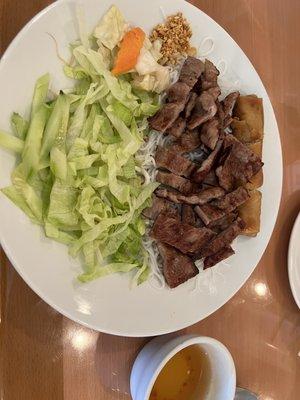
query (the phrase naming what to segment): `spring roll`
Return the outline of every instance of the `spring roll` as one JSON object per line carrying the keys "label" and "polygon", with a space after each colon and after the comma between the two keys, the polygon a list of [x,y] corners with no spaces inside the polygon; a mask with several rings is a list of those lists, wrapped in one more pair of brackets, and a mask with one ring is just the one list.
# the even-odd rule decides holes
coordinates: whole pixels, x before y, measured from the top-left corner
{"label": "spring roll", "polygon": [[[245,186],[248,190],[254,190],[260,188],[263,184],[263,169],[261,169],[257,174],[253,176],[250,180]],[[258,142],[249,143],[248,146],[252,151],[262,159],[262,141],[256,141]]]}
{"label": "spring roll", "polygon": [[250,192],[250,198],[243,204],[238,208],[239,215],[243,220],[247,224],[242,234],[248,236],[255,236],[259,233],[260,229],[260,225],[261,205],[262,195],[260,191],[256,190]]}
{"label": "spring roll", "polygon": [[238,98],[233,112],[234,116],[246,122],[249,126],[251,128],[260,133],[262,138],[263,135],[264,123],[263,105],[262,98],[259,98],[255,95],[249,95],[245,96],[241,96]]}
{"label": "spring roll", "polygon": [[262,136],[260,132],[255,130],[250,127],[246,121],[240,121],[240,120],[236,118],[235,117],[231,123],[232,134],[237,138],[237,139],[246,144],[255,141],[262,140]]}

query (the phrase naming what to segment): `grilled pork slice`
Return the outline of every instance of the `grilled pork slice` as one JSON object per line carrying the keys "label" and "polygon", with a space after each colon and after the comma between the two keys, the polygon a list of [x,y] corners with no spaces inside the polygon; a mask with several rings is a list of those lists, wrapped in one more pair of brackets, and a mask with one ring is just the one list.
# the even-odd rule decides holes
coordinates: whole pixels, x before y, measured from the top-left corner
{"label": "grilled pork slice", "polygon": [[152,200],[152,205],[149,207],[143,210],[142,215],[146,218],[154,220],[157,218],[160,213],[163,213],[171,216],[176,217],[178,212],[176,206],[172,203],[165,199],[157,197],[158,196],[153,195]]}
{"label": "grilled pork slice", "polygon": [[213,168],[218,159],[219,156],[222,148],[222,140],[219,140],[216,145],[215,148],[210,154],[203,162],[199,168],[193,172],[192,177],[194,181],[199,183],[203,182],[206,177],[210,172]]}
{"label": "grilled pork slice", "polygon": [[227,246],[225,247],[216,253],[209,256],[204,259],[204,269],[210,268],[222,261],[233,255],[235,253],[231,246]]}
{"label": "grilled pork slice", "polygon": [[156,195],[159,197],[164,198],[174,203],[178,204],[183,203],[191,205],[202,205],[214,199],[219,198],[225,195],[224,189],[217,187],[210,187],[212,188],[204,189],[197,193],[189,195],[182,195],[179,193],[163,188],[158,188],[156,191]]}
{"label": "grilled pork slice", "polygon": [[198,252],[215,236],[214,232],[207,228],[196,228],[188,224],[182,223],[175,219],[164,215],[160,214],[157,218],[153,226],[151,233],[151,237],[161,242],[166,243],[176,248],[185,254],[192,254]]}
{"label": "grilled pork slice", "polygon": [[219,122],[217,118],[213,118],[213,119],[205,123],[202,127],[201,131],[201,135],[200,137],[203,144],[209,148],[209,149],[214,150],[219,139]]}
{"label": "grilled pork slice", "polygon": [[195,226],[196,224],[196,216],[192,206],[187,204],[183,204],[181,210],[181,218],[182,222],[190,225]]}
{"label": "grilled pork slice", "polygon": [[174,123],[168,130],[167,133],[177,138],[178,138],[182,135],[185,130],[186,126],[186,121],[183,117],[179,116]]}
{"label": "grilled pork slice", "polygon": [[233,190],[238,184],[245,184],[256,174],[260,171],[263,165],[261,158],[254,153],[250,148],[238,140],[232,135],[228,134],[224,139],[224,151],[228,153],[221,166],[216,169],[216,174],[218,177],[220,186],[229,191]]}
{"label": "grilled pork slice", "polygon": [[229,94],[225,97],[223,101],[220,102],[220,107],[222,110],[222,112],[219,108],[218,112],[220,121],[220,126],[224,129],[228,127],[231,123],[233,120],[232,115],[233,109],[236,103],[239,96],[239,92],[237,91]]}
{"label": "grilled pork slice", "polygon": [[158,242],[158,248],[161,255],[163,259],[163,272],[165,279],[167,283],[170,288],[174,288],[190,279],[195,276],[200,272],[196,267],[191,258],[183,254],[179,251],[173,247],[163,243]]}
{"label": "grilled pork slice", "polygon": [[185,117],[186,119],[189,118],[195,105],[197,97],[198,97],[196,93],[195,92],[191,92],[187,103],[184,111],[185,113]]}
{"label": "grilled pork slice", "polygon": [[226,212],[215,207],[209,204],[205,204],[201,206],[196,206],[194,210],[206,226],[208,226],[214,222],[219,220],[225,216]]}
{"label": "grilled pork slice", "polygon": [[222,210],[226,210],[228,212],[226,213],[233,211],[237,207],[242,204],[247,200],[249,199],[249,194],[248,190],[243,187],[238,188],[232,192],[225,195],[219,199],[218,200],[214,200],[211,204],[216,207]]}
{"label": "grilled pork slice", "polygon": [[192,114],[189,120],[187,125],[190,130],[194,129],[200,125],[210,120],[216,115],[217,111],[217,106],[215,101],[214,96],[207,91],[204,91],[196,100],[194,109]]}
{"label": "grilled pork slice", "polygon": [[167,95],[168,103],[176,103],[182,105],[180,106],[184,106],[187,102],[188,101],[191,89],[186,83],[177,81],[169,87],[167,91]]}
{"label": "grilled pork slice", "polygon": [[214,231],[218,233],[219,233],[228,228],[230,224],[232,224],[236,219],[238,215],[238,213],[236,212],[229,212],[231,213],[227,214],[220,219],[219,219],[208,224],[208,227]]}
{"label": "grilled pork slice", "polygon": [[234,191],[224,196],[217,200],[212,201],[210,204],[205,204],[201,206],[196,206],[195,209],[196,214],[201,218],[204,224],[211,227],[213,223],[219,220],[234,211],[238,207],[244,203],[249,199],[249,193],[245,188],[241,187]]}
{"label": "grilled pork slice", "polygon": [[192,57],[187,57],[182,67],[179,78],[179,82],[182,82],[186,84],[192,89],[200,77],[205,67],[202,61],[196,58]]}
{"label": "grilled pork slice", "polygon": [[195,192],[197,189],[197,185],[189,180],[183,177],[176,175],[172,173],[162,171],[158,171],[157,175],[156,176],[156,181],[173,188],[186,195]]}
{"label": "grilled pork slice", "polygon": [[180,113],[184,108],[184,105],[183,105],[179,103],[167,103],[153,116],[148,119],[150,127],[153,129],[157,130],[159,132],[164,133],[167,129],[171,127],[178,117]]}
{"label": "grilled pork slice", "polygon": [[228,247],[233,241],[237,236],[241,234],[246,225],[242,219],[238,217],[227,229],[223,231],[218,235],[211,241],[210,241],[208,246],[204,247],[200,252],[201,257],[207,257],[217,253],[223,249],[224,247]]}
{"label": "grilled pork slice", "polygon": [[195,164],[173,151],[169,149],[158,146],[155,157],[156,164],[158,168],[164,168],[177,175],[181,175],[187,177],[188,177],[195,168]]}
{"label": "grilled pork slice", "polygon": [[192,130],[194,131],[187,131],[183,133],[179,139],[175,141],[170,145],[169,149],[180,154],[190,152],[198,148],[201,144],[201,140],[199,134],[197,130]]}
{"label": "grilled pork slice", "polygon": [[202,90],[205,90],[218,86],[217,81],[219,73],[218,69],[215,66],[212,62],[206,59],[205,61],[204,72],[202,76],[201,77],[201,86]]}

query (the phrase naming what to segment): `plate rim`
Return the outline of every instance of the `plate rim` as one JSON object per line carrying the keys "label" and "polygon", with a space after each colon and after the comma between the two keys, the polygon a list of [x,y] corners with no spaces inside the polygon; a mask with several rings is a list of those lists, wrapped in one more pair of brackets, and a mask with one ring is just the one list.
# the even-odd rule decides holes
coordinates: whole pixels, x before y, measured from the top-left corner
{"label": "plate rim", "polygon": [[296,291],[296,287],[294,283],[294,278],[295,268],[296,268],[293,262],[293,251],[295,247],[296,235],[299,231],[300,234],[300,210],[294,222],[290,237],[288,251],[288,274],[291,291],[296,304],[300,310],[300,292],[299,295]]}
{"label": "plate rim", "polygon": [[[235,290],[231,296],[220,303],[218,307],[212,312],[208,311],[204,313],[200,320],[198,317],[190,321],[179,324],[174,328],[159,329],[153,330],[149,333],[141,333],[139,328],[133,330],[134,332],[123,329],[116,330],[99,326],[99,323],[87,322],[62,308],[56,302],[51,300],[38,286],[33,283],[31,279],[14,260],[14,257],[1,232],[0,233],[0,243],[7,257],[14,268],[26,283],[40,298],[57,311],[71,320],[84,326],[97,331],[117,336],[138,337],[147,337],[166,334],[191,326],[201,321],[214,313],[226,304],[241,288],[250,277],[261,260],[273,235],[280,208],[282,198],[283,182],[283,159],[281,138],[275,113],[270,97],[260,76],[245,52],[228,32],[215,20],[199,8],[189,2],[182,0],[177,0],[181,2],[186,3],[191,7],[194,8],[195,12],[200,12],[214,24],[218,26],[225,34],[243,53],[249,64],[256,73],[267,96],[270,104],[270,111],[273,115],[276,128],[278,133],[278,137],[280,154],[280,158],[277,162],[280,168],[280,178],[279,176],[280,187],[278,193],[279,200],[274,215],[274,223],[272,228],[269,233],[269,237],[265,247],[260,257],[258,262],[252,270]],[[41,17],[50,10],[57,7],[62,3],[78,3],[80,0],[58,0],[44,8],[36,14],[23,26],[10,43],[4,52],[0,60],[0,68],[6,59],[22,39],[22,35],[29,30],[34,23]],[[162,0],[162,4],[165,1],[169,2],[171,0]]]}

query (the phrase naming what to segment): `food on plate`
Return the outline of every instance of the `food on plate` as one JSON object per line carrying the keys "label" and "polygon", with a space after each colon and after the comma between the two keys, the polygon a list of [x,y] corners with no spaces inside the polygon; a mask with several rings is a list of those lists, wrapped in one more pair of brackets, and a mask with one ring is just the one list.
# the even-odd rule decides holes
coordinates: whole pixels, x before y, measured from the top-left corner
{"label": "food on plate", "polygon": [[145,39],[145,34],[142,29],[137,27],[130,30],[130,31],[126,32],[120,44],[120,45],[112,72],[114,75],[118,75],[123,74],[129,72],[134,69],[137,63],[139,55]]}
{"label": "food on plate", "polygon": [[175,174],[184,176],[188,177],[194,169],[195,165],[191,161],[171,150],[167,148],[164,148],[159,146],[156,153],[155,157],[155,161],[157,166],[158,167],[166,169]]}
{"label": "food on plate", "polygon": [[215,236],[215,233],[211,230],[205,227],[201,228],[196,228],[188,224],[183,223],[177,218],[164,214],[160,214],[156,219],[150,234],[153,238],[164,243],[166,243],[176,248],[185,254],[195,254]]}
{"label": "food on plate", "polygon": [[204,261],[204,269],[210,268],[227,258],[231,256],[235,253],[231,246],[226,247],[226,246],[219,251],[211,255],[206,257]]}
{"label": "food on plate", "polygon": [[[231,244],[238,235],[255,235],[259,230],[259,221],[261,193],[249,190],[262,185],[262,140],[263,135],[262,102],[255,96],[241,96],[236,90],[220,100],[221,91],[218,82],[219,71],[210,60],[202,61],[192,57],[187,57],[179,74],[178,80],[167,89],[166,103],[149,120],[150,126],[163,135],[168,135],[165,146],[158,146],[156,152],[157,181],[163,185],[155,190],[155,196],[166,201],[181,210],[181,218],[166,214],[164,210],[152,214],[150,218],[154,220],[151,235],[158,243],[158,247],[163,259],[163,271],[168,270],[171,258],[176,266],[182,258],[182,265],[190,265],[185,257],[189,257],[193,262],[203,260],[203,268],[207,269],[233,255],[234,251]],[[237,118],[243,118],[249,132],[248,136],[237,135],[234,129],[241,120]],[[172,270],[172,276],[178,284],[182,283],[182,268],[178,269],[178,281],[173,277],[176,272],[175,266]],[[167,259],[162,243],[168,245]],[[261,140],[253,142],[252,137]],[[171,248],[177,249],[172,253]],[[169,285],[169,276],[166,280]]]}
{"label": "food on plate", "polygon": [[198,274],[199,261],[203,260],[203,269],[210,268],[233,254],[232,242],[239,234],[254,235],[259,232],[261,195],[256,189],[263,185],[262,166],[263,114],[262,101],[254,95],[242,96],[236,90],[223,97],[218,82],[219,71],[209,59],[201,60],[190,55],[196,51],[190,46],[191,28],[181,13],[168,17],[165,23],[155,27],[149,39],[142,28],[129,25],[118,8],[113,5],[98,23],[91,36],[87,35],[83,20],[79,20],[80,40],[71,45],[72,61],[64,66],[66,76],[76,81],[72,90],[62,90],[54,96],[49,96],[50,76],[46,74],[39,78],[35,86],[30,114],[24,117],[14,112],[10,121],[14,135],[0,131],[0,145],[18,154],[18,163],[11,176],[12,184],[1,191],[30,217],[31,221],[43,227],[46,236],[69,246],[70,255],[84,258],[84,270],[78,279],[84,283],[112,273],[134,271],[134,284],[140,284],[149,278],[151,271],[162,274],[169,287],[174,288]]}
{"label": "food on plate", "polygon": [[[251,151],[260,159],[262,158],[264,120],[262,99],[261,99],[254,95],[248,95],[246,96],[240,96],[236,103],[233,112],[234,118],[231,124],[232,132],[233,135],[242,142],[246,144]],[[242,217],[246,223],[246,227],[243,232],[245,235],[256,236],[260,229],[261,197],[261,193],[255,190],[261,187],[263,183],[263,172],[260,168],[257,173],[250,178],[244,184],[247,189],[253,191],[250,195],[250,199],[241,207],[242,213]]]}
{"label": "food on plate", "polygon": [[[245,186],[247,189],[252,190],[260,188],[263,184],[263,170],[261,169],[258,173],[253,176],[246,184]],[[248,143],[247,145],[253,152],[254,153],[261,158],[262,158],[262,141],[258,141],[256,142]]]}
{"label": "food on plate", "polygon": [[249,193],[250,196],[248,200],[238,208],[238,212],[241,219],[242,218],[245,223],[245,227],[243,230],[242,234],[248,236],[255,236],[259,233],[260,229],[260,224],[261,206],[262,196],[261,192],[257,190],[254,190]]}
{"label": "food on plate", "polygon": [[184,57],[188,55],[196,56],[196,49],[190,45],[190,40],[192,36],[192,31],[190,25],[181,12],[167,17],[164,23],[158,24],[152,31],[149,39],[153,42],[160,40],[162,44],[161,47],[161,52],[163,56],[159,63],[163,64],[168,64],[175,65]]}
{"label": "food on plate", "polygon": [[191,258],[182,253],[175,248],[164,243],[158,242],[158,248],[163,260],[163,273],[167,283],[170,288],[174,288],[197,275],[200,272],[191,259]]}
{"label": "food on plate", "polygon": [[261,140],[261,135],[259,131],[254,130],[250,128],[246,121],[237,119],[238,118],[233,118],[232,123],[231,121],[232,134],[239,140],[244,143],[250,143],[254,141],[258,141]]}
{"label": "food on plate", "polygon": [[[115,272],[135,271],[134,279],[138,284],[146,280],[149,275],[149,255],[143,244],[145,225],[141,212],[151,204],[151,194],[159,184],[145,179],[146,173],[143,158],[137,159],[145,137],[149,132],[146,119],[159,109],[159,97],[153,92],[137,89],[134,80],[139,73],[134,66],[140,62],[141,50],[147,40],[148,58],[159,59],[160,55],[140,28],[131,28],[117,8],[113,5],[97,26],[92,38],[85,35],[85,28],[80,31],[81,40],[72,45],[73,63],[64,65],[65,74],[76,82],[72,91],[62,91],[53,98],[49,96],[50,78],[47,74],[38,79],[34,91],[31,112],[25,119],[15,112],[12,116],[12,126],[15,136],[0,132],[1,145],[19,154],[18,163],[11,176],[12,185],[2,189],[3,193],[27,214],[33,222],[42,226],[47,237],[69,245],[70,253],[74,256],[81,255],[84,260],[84,272],[78,278],[84,282]],[[170,71],[156,62],[159,70]]]}
{"label": "food on plate", "polygon": [[263,129],[264,125],[263,108],[262,99],[261,99],[254,95],[248,95],[246,96],[240,96],[233,111],[234,120],[231,123],[232,131],[233,135],[242,142],[247,143],[256,141],[263,140]]}
{"label": "food on plate", "polygon": [[264,120],[262,99],[257,97],[256,95],[248,95],[246,96],[240,96],[235,105],[234,112],[234,116],[238,118],[241,121],[245,121],[249,127],[252,132],[255,132],[257,139],[260,140],[263,138],[263,134]]}
{"label": "food on plate", "polygon": [[[174,124],[179,125],[176,121],[180,114],[184,109],[189,99],[189,95],[193,87],[203,72],[203,63],[196,58],[188,57],[184,63],[179,76],[179,80],[168,88],[167,95],[168,102],[162,106],[162,107],[153,117],[149,119],[150,127],[162,133],[166,132]],[[182,130],[181,133],[174,136],[180,137],[183,132]]]}

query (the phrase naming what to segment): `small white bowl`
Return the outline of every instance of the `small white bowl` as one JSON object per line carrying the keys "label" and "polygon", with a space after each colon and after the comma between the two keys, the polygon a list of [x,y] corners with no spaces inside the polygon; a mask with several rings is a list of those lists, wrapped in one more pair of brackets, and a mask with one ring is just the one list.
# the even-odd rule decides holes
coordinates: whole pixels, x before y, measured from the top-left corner
{"label": "small white bowl", "polygon": [[236,375],[234,363],[231,355],[225,346],[218,341],[212,338],[200,336],[190,335],[181,336],[170,339],[170,335],[158,337],[149,342],[142,350],[135,361],[132,369],[130,381],[131,393],[133,400],[148,400],[155,382],[159,374],[168,361],[177,353],[188,346],[195,345],[199,345],[207,354],[210,360],[212,381],[211,380],[209,392],[206,397],[206,400],[234,400],[236,384]]}

